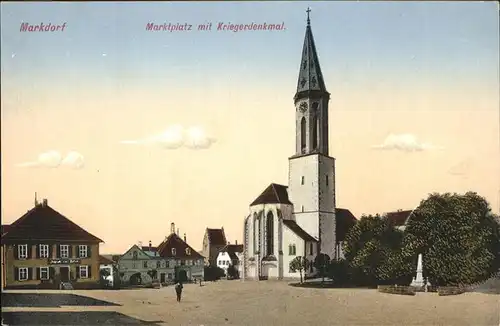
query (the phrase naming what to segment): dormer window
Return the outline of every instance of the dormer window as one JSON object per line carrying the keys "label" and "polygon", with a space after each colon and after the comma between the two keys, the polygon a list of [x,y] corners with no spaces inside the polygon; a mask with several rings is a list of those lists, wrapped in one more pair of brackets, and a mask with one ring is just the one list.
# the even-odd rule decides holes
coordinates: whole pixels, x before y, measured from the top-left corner
{"label": "dormer window", "polygon": [[175,257],[176,253],[176,248],[172,248],[171,251],[172,255],[174,255]]}
{"label": "dormer window", "polygon": [[186,251],[186,255],[191,255],[191,251],[190,248],[186,248],[185,253]]}

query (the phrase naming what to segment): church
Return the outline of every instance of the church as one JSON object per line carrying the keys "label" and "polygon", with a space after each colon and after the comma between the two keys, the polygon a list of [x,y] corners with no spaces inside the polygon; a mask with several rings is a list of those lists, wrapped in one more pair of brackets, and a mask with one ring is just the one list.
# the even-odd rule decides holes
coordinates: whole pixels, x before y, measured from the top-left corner
{"label": "church", "polygon": [[[335,159],[329,155],[329,132],[328,113],[330,94],[326,89],[311,28],[308,8],[306,30],[301,59],[296,92],[294,99],[295,108],[296,142],[295,154],[289,158],[289,179],[288,186],[272,183],[250,204],[250,214],[244,219],[244,246],[242,278],[258,280],[299,278],[300,274],[289,269],[290,262],[297,256],[303,256],[311,262],[320,253],[326,254],[332,259],[343,258],[342,243],[349,228],[356,223],[356,219],[349,210],[336,208],[335,187]],[[312,266],[305,272],[305,276],[314,276],[315,270]]]}

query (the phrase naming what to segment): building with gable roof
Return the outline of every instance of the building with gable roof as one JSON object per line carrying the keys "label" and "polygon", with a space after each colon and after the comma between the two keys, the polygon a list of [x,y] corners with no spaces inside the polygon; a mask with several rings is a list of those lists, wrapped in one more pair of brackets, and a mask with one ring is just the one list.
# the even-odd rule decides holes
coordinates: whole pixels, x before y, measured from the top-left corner
{"label": "building with gable roof", "polygon": [[122,283],[132,285],[149,284],[157,280],[162,283],[169,283],[175,280],[190,281],[204,278],[204,257],[191,247],[186,241],[186,234],[182,240],[175,231],[175,224],[171,223],[171,233],[158,246],[154,247],[150,241],[148,246],[134,245],[118,259],[118,264]]}
{"label": "building with gable roof", "polygon": [[216,266],[224,270],[224,271],[227,276],[227,271],[230,265],[234,266],[241,274],[241,266],[243,251],[243,245],[236,242],[234,245],[229,243],[220,250],[217,259]]}
{"label": "building with gable roof", "polygon": [[35,206],[17,220],[11,224],[2,226],[2,285],[6,288],[59,288],[62,284],[67,288],[80,288],[97,287],[99,283],[99,246],[103,241],[99,238],[91,234],[48,205],[48,201],[45,199],[40,203],[35,200]]}
{"label": "building with gable roof", "polygon": [[[302,256],[312,262],[319,253],[327,254],[331,259],[339,259],[343,257],[342,244],[349,229],[357,220],[347,209],[336,208],[335,177],[335,159],[329,155],[329,106],[330,94],[326,89],[311,28],[308,9],[306,31],[302,51],[296,91],[294,98],[295,112],[296,140],[295,154],[289,157],[289,178],[288,186],[272,183],[250,204],[250,214],[244,219],[244,248],[242,277],[248,279],[269,279],[300,278],[300,273],[289,269],[290,262],[297,256]],[[315,271],[312,266],[305,272],[306,276],[314,275]]]}
{"label": "building with gable roof", "polygon": [[223,226],[220,229],[208,228],[207,227],[204,235],[202,249],[201,253],[205,258],[205,265],[217,266],[217,257],[220,250],[226,246],[227,241]]}

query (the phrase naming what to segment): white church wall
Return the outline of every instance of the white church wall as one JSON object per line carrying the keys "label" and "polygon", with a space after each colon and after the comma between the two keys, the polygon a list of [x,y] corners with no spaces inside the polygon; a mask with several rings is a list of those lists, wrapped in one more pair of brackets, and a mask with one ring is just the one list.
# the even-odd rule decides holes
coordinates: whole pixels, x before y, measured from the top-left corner
{"label": "white church wall", "polygon": [[[298,256],[303,256],[306,254],[305,249],[305,241],[284,225],[283,230],[283,278],[300,278],[300,272],[291,272],[289,266],[290,266],[290,262]],[[295,245],[296,250],[294,255],[290,255],[289,249],[289,245]]]}
{"label": "white church wall", "polygon": [[324,212],[335,212],[335,159],[330,157],[322,156],[318,156],[319,178],[319,207],[319,211]]}
{"label": "white church wall", "polygon": [[294,206],[293,210],[297,224],[308,233],[317,239],[319,238],[319,217],[318,213],[319,201],[319,194],[318,155],[310,155],[289,160],[289,186],[288,190],[290,199]]}

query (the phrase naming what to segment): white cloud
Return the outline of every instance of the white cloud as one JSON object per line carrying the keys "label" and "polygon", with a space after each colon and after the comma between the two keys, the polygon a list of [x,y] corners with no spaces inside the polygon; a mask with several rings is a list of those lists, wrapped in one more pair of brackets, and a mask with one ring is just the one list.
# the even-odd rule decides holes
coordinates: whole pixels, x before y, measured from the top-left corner
{"label": "white cloud", "polygon": [[18,167],[34,167],[57,168],[63,166],[68,167],[74,169],[80,169],[84,167],[84,159],[83,155],[75,151],[70,151],[64,158],[59,151],[51,150],[40,154],[36,160],[17,164]]}
{"label": "white cloud", "polygon": [[166,149],[177,149],[183,147],[194,149],[207,149],[217,140],[210,136],[202,129],[198,127],[191,127],[186,129],[179,125],[173,125],[161,133],[142,139],[121,141],[120,144],[137,145],[156,145]]}
{"label": "white cloud", "polygon": [[372,146],[373,149],[384,150],[396,150],[408,152],[422,151],[427,150],[438,149],[442,149],[442,147],[431,145],[433,144],[420,142],[417,137],[411,134],[389,134],[385,139],[382,144]]}
{"label": "white cloud", "polygon": [[61,165],[70,167],[71,168],[76,169],[80,169],[84,167],[84,159],[83,155],[78,152],[74,151],[70,151],[66,156],[61,162]]}

